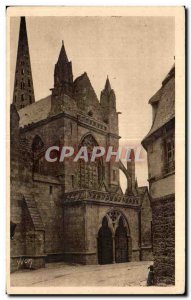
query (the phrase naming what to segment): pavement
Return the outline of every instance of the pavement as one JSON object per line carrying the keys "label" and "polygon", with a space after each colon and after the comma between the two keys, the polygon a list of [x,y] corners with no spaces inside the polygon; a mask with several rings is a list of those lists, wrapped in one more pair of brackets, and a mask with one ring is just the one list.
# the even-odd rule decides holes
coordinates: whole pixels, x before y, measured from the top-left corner
{"label": "pavement", "polygon": [[90,286],[116,286],[120,287],[129,286],[146,286],[146,282],[148,274],[148,266],[153,262],[145,261],[140,262],[132,262],[116,264],[104,265],[84,265],[61,263],[51,263],[47,264],[45,268],[43,268],[36,270],[21,270],[11,274],[11,286],[19,286],[26,287],[30,286],[35,287],[48,287],[55,286],[53,287]]}

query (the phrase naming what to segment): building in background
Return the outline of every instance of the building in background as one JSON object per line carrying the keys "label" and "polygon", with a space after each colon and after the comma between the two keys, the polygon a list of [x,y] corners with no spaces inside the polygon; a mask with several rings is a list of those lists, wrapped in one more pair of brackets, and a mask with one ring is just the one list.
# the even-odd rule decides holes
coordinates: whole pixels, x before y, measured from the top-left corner
{"label": "building in background", "polygon": [[[72,65],[67,56],[63,42],[54,71],[54,85],[49,96],[36,102],[35,101],[25,18],[21,17],[21,21],[15,77],[13,101],[11,105],[11,221],[12,226],[11,253],[11,270],[17,270],[20,266],[28,267],[26,258],[30,260],[30,267],[35,268],[43,267],[45,262],[58,261],[65,261],[86,264],[103,264],[152,259],[151,230],[151,213],[150,200],[147,187],[139,187],[135,179],[135,161],[128,162],[127,168],[120,162],[113,160],[107,162],[100,158],[93,162],[86,163],[83,159],[75,163],[73,160],[53,163],[45,161],[45,150],[51,146],[72,146],[76,149],[82,146],[87,146],[90,152],[97,145],[107,148],[112,145],[115,149],[119,147],[118,116],[116,109],[116,97],[107,77],[99,102],[86,72],[73,80]],[[128,187],[125,194],[121,191],[119,177],[119,169],[126,174]]]}
{"label": "building in background", "polygon": [[161,87],[153,97],[149,101],[152,107],[153,113],[153,121],[152,126],[149,132],[142,142],[143,145],[147,152],[148,159],[149,187],[149,192],[151,197],[152,209],[152,221],[153,243],[154,268],[156,284],[175,284],[175,67],[174,65],[163,81]]}

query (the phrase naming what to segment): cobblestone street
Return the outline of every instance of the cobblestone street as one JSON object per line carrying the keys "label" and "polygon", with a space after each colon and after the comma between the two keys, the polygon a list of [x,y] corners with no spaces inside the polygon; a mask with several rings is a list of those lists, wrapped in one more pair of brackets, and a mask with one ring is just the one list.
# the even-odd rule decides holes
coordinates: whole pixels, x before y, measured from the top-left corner
{"label": "cobblestone street", "polygon": [[153,263],[148,261],[144,261],[142,262],[133,262],[116,264],[104,265],[71,265],[64,263],[57,263],[47,264],[45,268],[40,269],[36,270],[24,270],[16,272],[11,274],[11,286],[23,286],[25,287],[30,286],[47,287],[54,286],[59,287],[66,286],[64,287],[79,286],[116,286],[120,287],[129,286],[146,286],[146,281],[148,273],[148,266]]}

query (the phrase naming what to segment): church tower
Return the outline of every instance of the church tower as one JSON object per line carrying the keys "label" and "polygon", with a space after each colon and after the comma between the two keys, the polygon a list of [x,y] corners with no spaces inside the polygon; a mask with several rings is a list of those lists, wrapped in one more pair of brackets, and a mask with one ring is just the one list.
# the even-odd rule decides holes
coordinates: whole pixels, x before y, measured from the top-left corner
{"label": "church tower", "polygon": [[13,102],[17,109],[18,110],[22,108],[35,102],[33,84],[31,68],[28,42],[26,24],[25,17],[21,17],[20,26],[17,57],[15,76],[14,89],[13,98]]}
{"label": "church tower", "polygon": [[71,61],[69,61],[65,50],[64,43],[62,40],[62,44],[60,52],[57,63],[55,64],[54,77],[54,87],[53,92],[58,95],[65,94],[71,96],[73,95],[73,80],[72,65]]}

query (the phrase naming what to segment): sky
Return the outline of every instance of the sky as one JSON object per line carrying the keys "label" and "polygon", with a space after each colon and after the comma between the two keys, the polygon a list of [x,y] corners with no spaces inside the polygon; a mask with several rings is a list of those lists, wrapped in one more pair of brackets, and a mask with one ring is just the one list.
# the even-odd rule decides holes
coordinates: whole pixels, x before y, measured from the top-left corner
{"label": "sky", "polygon": [[[116,94],[116,99],[117,111],[122,112],[119,116],[119,125],[120,145],[129,145],[133,147],[137,147],[148,132],[152,124],[152,110],[148,102],[151,97],[161,86],[162,81],[174,63],[175,47],[175,40],[174,17],[126,17],[27,17],[26,19],[30,56],[32,71],[35,96],[36,101],[50,94],[50,90],[53,86],[53,82],[54,66],[57,61],[63,39],[68,58],[72,61],[74,79],[86,71],[99,100],[101,91],[104,87],[107,75],[109,76],[110,83]],[[10,52],[11,96],[13,93],[13,88],[20,21],[18,17],[11,17],[10,30]],[[148,185],[148,173],[146,152],[142,149],[142,156],[143,162],[136,162],[136,175],[139,186]],[[126,190],[126,177],[120,172],[121,189]]]}

